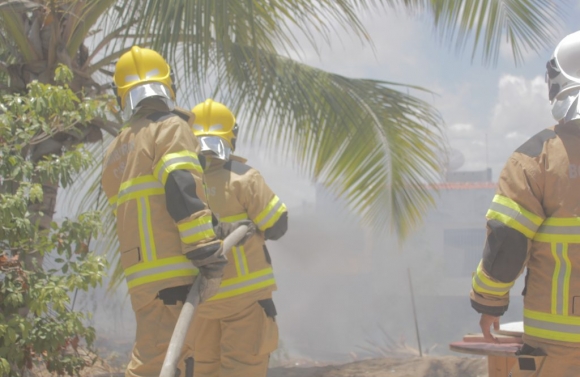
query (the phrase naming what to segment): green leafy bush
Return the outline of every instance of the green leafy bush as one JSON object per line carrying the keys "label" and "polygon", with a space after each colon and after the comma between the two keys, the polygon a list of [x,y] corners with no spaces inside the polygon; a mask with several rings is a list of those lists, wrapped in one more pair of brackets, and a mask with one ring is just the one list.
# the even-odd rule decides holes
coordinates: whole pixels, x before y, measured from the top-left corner
{"label": "green leafy bush", "polygon": [[[59,153],[46,156],[34,163],[31,158],[32,146],[40,141],[77,132],[93,119],[103,116],[105,103],[97,99],[81,99],[65,84],[72,76],[68,68],[58,67],[56,80],[64,86],[56,86],[34,82],[29,85],[27,95],[3,95],[0,99],[0,352],[0,376],[20,376],[26,368],[41,365],[54,373],[75,375],[90,363],[77,352],[80,344],[90,348],[95,338],[95,329],[85,324],[91,314],[73,310],[70,297],[77,290],[86,291],[100,284],[106,269],[106,261],[89,250],[90,240],[96,236],[101,226],[99,212],[84,213],[74,220],[67,219],[58,224],[52,220],[49,230],[41,227],[30,209],[32,204],[43,202],[43,182],[59,183],[62,188],[70,185],[80,171],[87,168],[92,157],[85,148],[71,143]],[[31,255],[50,256],[50,266],[44,267],[23,262]]]}

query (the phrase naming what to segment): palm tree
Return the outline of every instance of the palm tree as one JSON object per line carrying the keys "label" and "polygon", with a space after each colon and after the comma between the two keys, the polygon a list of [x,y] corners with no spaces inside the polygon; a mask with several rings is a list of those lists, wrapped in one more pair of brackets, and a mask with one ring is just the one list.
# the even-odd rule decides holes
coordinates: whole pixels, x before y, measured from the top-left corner
{"label": "palm tree", "polygon": [[[408,89],[427,91],[421,88],[385,81],[350,78],[313,68],[286,56],[299,47],[296,36],[301,33],[316,47],[315,36],[328,37],[338,23],[367,42],[369,38],[357,14],[370,8],[406,9],[413,13],[431,16],[442,40],[462,50],[471,45],[473,58],[480,53],[484,64],[495,64],[502,37],[510,43],[516,63],[521,62],[524,51],[542,49],[553,43],[565,5],[537,0],[484,0],[480,1],[424,0],[318,0],[146,0],[0,0],[0,51],[10,52],[0,56],[0,68],[11,78],[5,90],[23,93],[31,80],[51,82],[56,64],[66,64],[76,74],[71,88],[88,96],[106,92],[115,60],[133,44],[151,47],[167,57],[177,71],[184,74],[180,78],[182,94],[200,99],[200,91],[210,80],[213,91],[236,110],[246,114],[247,136],[296,160],[305,173],[346,199],[351,208],[376,229],[383,229],[388,223],[403,237],[420,219],[421,215],[433,202],[429,185],[439,179],[440,156],[444,146],[442,120],[436,110],[423,101],[407,93]],[[56,153],[69,144],[101,140],[103,129],[114,135],[119,124],[106,120],[100,120],[74,133],[63,133],[49,138],[40,135],[30,154],[34,160]],[[44,211],[44,224],[52,218],[57,187],[56,183],[44,182],[46,202],[38,210]],[[101,193],[94,189],[87,198],[94,203]]]}

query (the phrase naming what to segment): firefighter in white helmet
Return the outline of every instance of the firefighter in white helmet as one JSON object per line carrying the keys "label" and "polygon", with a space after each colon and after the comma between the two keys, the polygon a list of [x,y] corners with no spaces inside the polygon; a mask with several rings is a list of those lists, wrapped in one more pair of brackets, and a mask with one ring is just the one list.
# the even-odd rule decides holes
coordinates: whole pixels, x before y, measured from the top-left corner
{"label": "firefighter in white helmet", "polygon": [[196,118],[193,124],[193,131],[201,143],[201,152],[208,162],[204,172],[208,203],[221,222],[234,222],[249,218],[259,230],[243,243],[230,251],[220,288],[217,294],[197,308],[193,320],[195,377],[266,377],[269,354],[277,348],[278,330],[275,320],[276,311],[271,294],[276,288],[270,256],[264,241],[278,239],[286,233],[288,218],[286,207],[268,186],[259,172],[246,164],[246,159],[233,155],[238,130],[234,114],[224,105],[209,99],[191,109]]}
{"label": "firefighter in white helmet", "polygon": [[[221,255],[222,241],[215,236],[214,225],[222,237],[235,228],[237,224],[215,224],[206,202],[202,179],[203,159],[198,157],[199,143],[191,132],[192,115],[189,111],[175,109],[175,91],[169,67],[161,55],[152,50],[135,46],[118,59],[114,76],[114,85],[120,106],[127,123],[108,148],[104,160],[102,185],[116,216],[121,263],[127,283],[136,320],[137,332],[131,360],[126,371],[126,376],[159,376],[170,338],[187,293],[197,275],[201,275],[200,294],[202,300],[206,300],[217,292],[227,259]],[[193,354],[192,335],[188,334],[178,364],[181,376],[191,377],[193,369]]]}
{"label": "firefighter in white helmet", "polygon": [[491,342],[496,341],[490,330],[499,328],[499,318],[508,308],[510,290],[516,278],[526,270],[524,297],[524,345],[510,376],[570,377],[580,375],[580,166],[580,31],[567,36],[559,43],[547,65],[546,78],[553,115],[558,124],[540,132],[521,145],[510,157],[500,175],[497,192],[487,213],[487,239],[482,259],[473,278],[471,296],[472,307],[481,314],[480,325],[486,339]]}

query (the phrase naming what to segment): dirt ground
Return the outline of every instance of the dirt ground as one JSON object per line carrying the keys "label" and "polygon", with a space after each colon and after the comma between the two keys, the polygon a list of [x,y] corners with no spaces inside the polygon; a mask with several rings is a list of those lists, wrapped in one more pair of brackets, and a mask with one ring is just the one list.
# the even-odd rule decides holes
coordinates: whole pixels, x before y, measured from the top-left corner
{"label": "dirt ground", "polygon": [[462,357],[454,356],[442,356],[438,357],[428,356],[427,357],[401,358],[389,358],[365,360],[338,365],[311,367],[282,367],[270,369],[267,376],[272,377],[487,377],[487,361],[483,358]]}
{"label": "dirt ground", "polygon": [[[268,372],[267,377],[487,377],[487,362],[485,358],[450,356],[425,356],[427,357],[401,358],[390,358],[363,360],[344,364],[304,367],[300,366],[271,368]],[[90,370],[84,370],[81,377],[123,377],[124,373],[118,368],[113,368],[98,361]],[[34,377],[47,377],[51,374],[36,372]]]}
{"label": "dirt ground", "polygon": [[[274,363],[284,366],[270,368],[266,377],[488,377],[486,358],[459,354],[455,355],[440,356],[430,355],[420,357],[416,354],[403,353],[396,355],[392,354],[370,359],[359,359],[355,361],[329,364],[307,359],[292,359],[288,358]],[[97,361],[90,367],[83,369],[79,377],[124,377],[124,371],[126,363],[130,356],[130,349],[124,344],[120,346],[108,341],[106,348],[100,348],[99,357],[92,353],[79,348],[80,353],[86,358],[88,363],[92,360]],[[29,376],[36,377],[55,377],[38,365]],[[408,351],[410,350],[399,347],[399,350]],[[109,352],[105,352],[108,347]]]}

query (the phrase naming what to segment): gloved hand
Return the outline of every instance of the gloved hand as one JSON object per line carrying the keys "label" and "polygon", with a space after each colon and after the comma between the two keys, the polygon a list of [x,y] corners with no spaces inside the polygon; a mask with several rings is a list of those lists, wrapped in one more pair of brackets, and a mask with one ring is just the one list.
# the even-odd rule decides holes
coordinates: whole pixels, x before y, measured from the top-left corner
{"label": "gloved hand", "polygon": [[240,220],[232,223],[222,222],[218,223],[218,225],[214,227],[214,232],[217,238],[223,240],[231,233],[240,226],[244,225],[248,227],[247,231],[243,238],[235,246],[239,246],[245,243],[256,231],[256,227],[252,220]]}
{"label": "gloved hand", "polygon": [[218,244],[212,244],[190,252],[186,254],[186,257],[191,260],[194,265],[198,268],[200,273],[199,277],[200,281],[199,290],[200,302],[203,302],[215,295],[218,291],[220,286],[224,268],[227,263],[227,258],[222,252],[223,246],[221,242]]}
{"label": "gloved hand", "polygon": [[197,279],[200,279],[199,290],[200,303],[205,301],[217,294],[219,290],[221,284],[223,273],[223,269],[227,261],[223,264],[217,263],[213,263],[199,268],[200,274]]}

